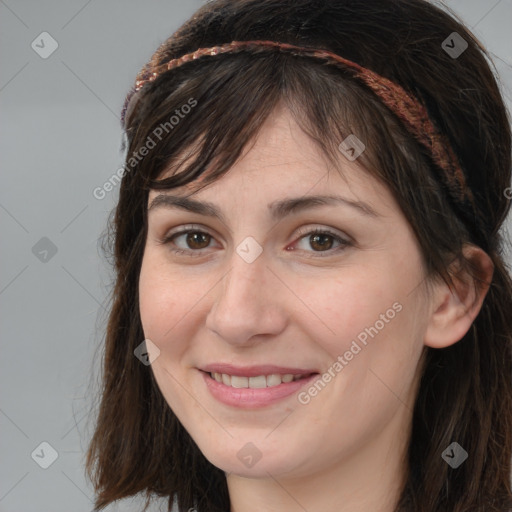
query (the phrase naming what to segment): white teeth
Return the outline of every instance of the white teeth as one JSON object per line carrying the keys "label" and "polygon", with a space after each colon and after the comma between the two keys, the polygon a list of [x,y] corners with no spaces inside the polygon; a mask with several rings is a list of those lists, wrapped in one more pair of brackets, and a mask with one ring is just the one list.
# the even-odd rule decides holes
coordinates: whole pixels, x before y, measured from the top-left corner
{"label": "white teeth", "polygon": [[282,383],[282,379],[280,375],[270,375],[266,377],[266,379],[267,387],[271,387],[279,385]]}
{"label": "white teeth", "polygon": [[255,377],[251,377],[249,378],[249,382],[248,384],[250,388],[255,388],[255,389],[268,387],[267,386],[266,377],[264,376],[259,376]]}
{"label": "white teeth", "polygon": [[254,377],[235,376],[231,376],[227,374],[215,373],[210,373],[211,377],[219,383],[236,388],[246,388],[261,389],[261,388],[277,386],[283,383],[287,383],[301,379],[304,375],[283,374],[285,375],[273,374],[266,376],[263,375]]}
{"label": "white teeth", "polygon": [[238,376],[231,376],[231,387],[238,388],[248,388],[249,386],[249,379],[248,377]]}

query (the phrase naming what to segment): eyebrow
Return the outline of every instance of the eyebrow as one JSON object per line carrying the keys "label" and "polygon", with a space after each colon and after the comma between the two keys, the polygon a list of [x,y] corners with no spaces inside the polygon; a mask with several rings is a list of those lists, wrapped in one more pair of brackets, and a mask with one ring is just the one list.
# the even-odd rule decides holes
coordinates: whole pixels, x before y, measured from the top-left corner
{"label": "eyebrow", "polygon": [[[341,204],[350,207],[367,216],[374,217],[379,217],[375,210],[366,203],[359,201],[354,201],[341,196],[329,195],[312,195],[293,198],[288,198],[283,200],[275,201],[267,205],[272,221],[278,221],[291,214],[325,205]],[[217,218],[222,222],[227,225],[226,219],[220,210],[215,204],[205,201],[199,201],[185,197],[175,196],[167,194],[160,194],[153,199],[148,209],[148,212],[164,207],[167,208],[175,208],[198,214]]]}

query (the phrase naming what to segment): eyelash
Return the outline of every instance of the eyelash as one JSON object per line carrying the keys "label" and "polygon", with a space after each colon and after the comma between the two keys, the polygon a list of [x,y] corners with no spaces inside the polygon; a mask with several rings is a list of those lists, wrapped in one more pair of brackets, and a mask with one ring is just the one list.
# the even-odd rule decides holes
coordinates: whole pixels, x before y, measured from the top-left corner
{"label": "eyelash", "polygon": [[[332,231],[326,228],[315,228],[311,230],[301,230],[296,234],[300,236],[299,241],[308,236],[319,234],[328,235],[332,237],[332,238],[341,245],[337,248],[324,251],[311,251],[316,255],[308,257],[324,257],[329,256],[336,252],[343,250],[352,245],[350,241],[341,237]],[[174,239],[182,235],[186,235],[191,233],[202,234],[207,234],[213,238],[213,236],[209,233],[198,228],[191,226],[180,231],[170,234],[158,242],[163,245],[167,245],[172,244]],[[182,255],[187,254],[192,257],[197,257],[202,256],[202,251],[207,249],[191,249],[187,250],[183,249],[175,249],[171,248],[170,250],[177,255]]]}

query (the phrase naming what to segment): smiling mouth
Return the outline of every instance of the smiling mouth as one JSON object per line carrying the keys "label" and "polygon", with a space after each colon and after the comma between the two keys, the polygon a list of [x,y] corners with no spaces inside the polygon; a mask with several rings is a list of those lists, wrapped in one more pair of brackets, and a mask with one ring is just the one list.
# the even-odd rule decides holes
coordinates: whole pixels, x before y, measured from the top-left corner
{"label": "smiling mouth", "polygon": [[301,374],[279,374],[261,375],[252,377],[231,375],[223,373],[212,372],[208,372],[208,375],[214,380],[227,386],[239,389],[243,388],[260,389],[273,387],[307,378],[317,373]]}

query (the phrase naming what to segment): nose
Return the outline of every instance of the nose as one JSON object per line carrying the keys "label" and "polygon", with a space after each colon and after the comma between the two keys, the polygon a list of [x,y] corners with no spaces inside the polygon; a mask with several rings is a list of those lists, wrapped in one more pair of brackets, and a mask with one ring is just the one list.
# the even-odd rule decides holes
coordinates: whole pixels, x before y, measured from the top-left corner
{"label": "nose", "polygon": [[255,261],[248,263],[234,251],[230,264],[230,269],[218,285],[212,292],[214,299],[213,305],[207,316],[206,327],[230,344],[240,346],[251,346],[271,336],[276,336],[284,330],[287,320],[283,294],[287,289],[269,267],[263,252]]}

